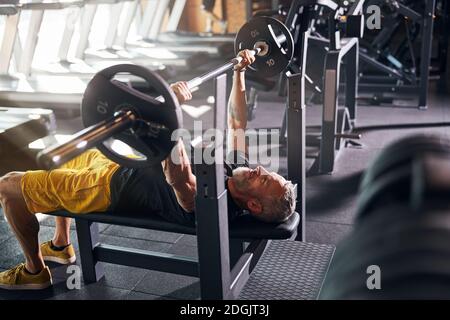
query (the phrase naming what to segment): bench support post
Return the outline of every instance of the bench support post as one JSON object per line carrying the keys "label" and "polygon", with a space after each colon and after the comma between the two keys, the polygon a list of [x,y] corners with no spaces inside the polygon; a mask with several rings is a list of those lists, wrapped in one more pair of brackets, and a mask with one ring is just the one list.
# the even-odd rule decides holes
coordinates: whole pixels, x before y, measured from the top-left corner
{"label": "bench support post", "polygon": [[91,283],[99,281],[104,275],[103,267],[101,263],[94,254],[94,248],[98,245],[99,241],[99,235],[98,224],[93,222],[80,219],[76,219],[76,228],[78,240],[81,259],[81,264],[83,273],[84,281],[87,283]]}
{"label": "bench support post", "polygon": [[[220,140],[218,146],[211,142],[207,145],[202,143],[194,146],[195,157],[194,155],[195,172],[197,179],[197,193],[195,201],[198,253],[201,299],[228,299],[230,292],[230,259],[228,221],[227,194],[223,170],[223,151]],[[215,83],[216,110],[215,121],[216,128],[220,132],[224,132],[224,122],[226,113],[226,73],[217,77]],[[211,156],[215,161],[211,164],[207,164],[204,158],[205,154]]]}
{"label": "bench support post", "polygon": [[229,241],[230,255],[230,268],[232,269],[243,254],[245,250],[244,241],[240,239],[230,239]]}

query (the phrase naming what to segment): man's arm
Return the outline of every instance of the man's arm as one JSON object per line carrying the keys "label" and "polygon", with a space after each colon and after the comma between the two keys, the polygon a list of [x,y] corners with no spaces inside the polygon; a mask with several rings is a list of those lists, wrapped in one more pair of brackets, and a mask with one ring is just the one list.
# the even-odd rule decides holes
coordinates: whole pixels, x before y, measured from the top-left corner
{"label": "man's arm", "polygon": [[[185,149],[184,144],[181,139],[180,139],[168,157],[162,161],[162,165],[166,180],[173,188],[179,204],[186,212],[194,212],[196,186],[196,178],[192,173],[190,162],[190,160]],[[188,87],[186,82],[178,82],[170,86],[178,98],[180,104],[192,99],[192,95]]]}
{"label": "man's arm", "polygon": [[[243,57],[243,61],[235,67],[233,86],[230,97],[228,108],[228,144],[229,150],[241,150],[246,152],[245,141],[245,131],[247,124],[247,114],[244,71],[246,67],[250,64],[254,62],[254,58],[247,49],[238,54]],[[162,161],[162,165],[166,180],[173,188],[180,206],[187,212],[193,212],[195,207],[196,182],[196,178],[191,169],[190,160],[186,152],[183,142],[180,139],[169,157]],[[192,94],[187,86],[186,82],[178,82],[170,86],[181,104],[192,98]]]}
{"label": "man's arm", "polygon": [[180,139],[169,156],[162,163],[163,170],[168,184],[172,186],[179,204],[186,212],[193,212],[195,207],[196,181],[196,176],[192,173],[190,161],[185,149],[184,144],[181,139]]}
{"label": "man's arm", "polygon": [[242,50],[239,54],[243,59],[241,63],[235,67],[233,75],[233,83],[228,104],[228,125],[227,146],[229,151],[238,150],[248,154],[248,152],[245,137],[245,131],[247,127],[247,106],[245,82],[245,70],[247,66],[254,62],[255,58],[248,50]]}

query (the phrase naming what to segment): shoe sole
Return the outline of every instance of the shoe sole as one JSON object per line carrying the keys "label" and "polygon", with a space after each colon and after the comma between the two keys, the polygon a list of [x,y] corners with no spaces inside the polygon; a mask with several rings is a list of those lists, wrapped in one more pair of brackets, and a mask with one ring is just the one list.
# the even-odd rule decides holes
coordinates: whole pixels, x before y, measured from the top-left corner
{"label": "shoe sole", "polygon": [[40,290],[45,289],[51,286],[52,286],[52,281],[50,281],[45,283],[39,284],[33,284],[13,285],[8,285],[0,284],[0,289],[11,290]]}
{"label": "shoe sole", "polygon": [[56,263],[65,265],[74,263],[76,260],[76,256],[74,256],[68,259],[65,259],[52,256],[43,256],[43,260],[46,261],[54,262]]}

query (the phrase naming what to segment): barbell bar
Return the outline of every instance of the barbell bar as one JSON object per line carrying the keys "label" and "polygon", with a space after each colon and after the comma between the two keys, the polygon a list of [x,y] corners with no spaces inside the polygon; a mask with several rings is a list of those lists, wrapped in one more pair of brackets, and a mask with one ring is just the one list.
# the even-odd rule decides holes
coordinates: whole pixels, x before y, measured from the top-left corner
{"label": "barbell bar", "polygon": [[[167,157],[176,143],[172,138],[172,132],[182,126],[182,113],[175,95],[166,82],[158,75],[145,67],[129,64],[121,64],[104,69],[97,73],[88,84],[81,103],[81,112],[83,123],[86,128],[78,133],[66,143],[47,148],[39,153],[37,157],[38,164],[43,168],[50,169],[57,167],[81,154],[89,148],[96,147],[111,160],[128,167],[143,167],[158,164]],[[235,42],[236,53],[244,49],[251,50],[257,60],[249,67],[263,76],[272,76],[280,74],[292,60],[294,52],[294,42],[291,34],[283,23],[271,17],[255,17],[245,24],[238,32]],[[188,88],[193,89],[213,78],[228,71],[241,62],[242,57],[236,57],[225,64],[187,82]],[[156,92],[155,97],[143,93],[113,78],[118,74],[128,73],[144,79]],[[133,152],[134,156],[125,155],[117,151],[111,138],[125,143]]]}
{"label": "barbell bar", "polygon": [[[187,82],[187,87],[192,91],[199,86],[207,81],[216,77],[226,72],[235,66],[242,62],[243,57],[237,56],[227,63],[219,67],[200,76],[196,77],[192,79]],[[263,52],[263,46],[250,50],[251,55],[256,56]],[[156,99],[160,100],[162,98],[161,96]]]}
{"label": "barbell bar", "polygon": [[49,147],[49,148],[38,154],[38,160],[41,167],[50,169],[56,166],[64,163],[70,160],[80,153],[76,150],[86,150],[92,147],[119,132],[131,128],[136,117],[131,111],[119,111],[112,119],[106,120],[82,130],[76,134],[67,142],[63,144]]}

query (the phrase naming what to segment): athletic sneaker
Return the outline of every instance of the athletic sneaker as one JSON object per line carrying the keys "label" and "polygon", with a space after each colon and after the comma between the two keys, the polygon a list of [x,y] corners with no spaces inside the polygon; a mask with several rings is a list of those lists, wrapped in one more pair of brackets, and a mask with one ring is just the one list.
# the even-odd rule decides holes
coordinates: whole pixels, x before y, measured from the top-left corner
{"label": "athletic sneaker", "polygon": [[44,261],[49,261],[61,264],[70,264],[76,262],[76,257],[74,249],[72,244],[68,245],[68,246],[61,250],[55,250],[52,245],[52,241],[48,241],[41,244],[41,250]]}
{"label": "athletic sneaker", "polygon": [[52,279],[50,271],[47,266],[39,273],[35,275],[28,273],[25,268],[25,264],[23,263],[9,270],[0,273],[0,289],[17,290],[38,290],[47,288],[52,285]]}

